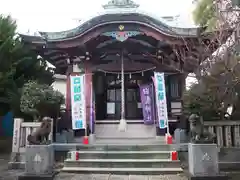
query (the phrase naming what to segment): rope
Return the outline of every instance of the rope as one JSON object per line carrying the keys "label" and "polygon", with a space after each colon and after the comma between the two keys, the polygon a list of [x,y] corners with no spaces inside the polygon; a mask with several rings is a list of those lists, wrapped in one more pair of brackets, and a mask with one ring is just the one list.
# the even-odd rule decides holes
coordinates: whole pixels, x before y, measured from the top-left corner
{"label": "rope", "polygon": [[[153,68],[149,68],[144,70],[131,72],[122,72],[121,70],[121,73],[126,74],[137,74],[148,71],[153,70],[157,67],[151,67]],[[106,71],[101,69],[98,69],[98,71],[103,72],[109,74],[119,74],[119,72],[110,71]]]}
{"label": "rope", "polygon": [[125,91],[124,88],[125,90],[124,83],[124,62],[123,57],[123,53],[122,51],[121,58],[121,119],[125,119],[125,106],[124,108],[125,104],[125,98],[124,93],[125,95]]}

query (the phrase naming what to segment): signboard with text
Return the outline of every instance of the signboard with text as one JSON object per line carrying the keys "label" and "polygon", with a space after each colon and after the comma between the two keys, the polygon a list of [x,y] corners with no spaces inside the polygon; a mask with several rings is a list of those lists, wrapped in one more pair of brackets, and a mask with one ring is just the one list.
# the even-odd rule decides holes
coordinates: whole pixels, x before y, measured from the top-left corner
{"label": "signboard with text", "polygon": [[166,93],[165,84],[164,73],[154,72],[155,90],[156,94],[156,98],[157,116],[159,124],[159,128],[162,129],[167,128],[168,126],[168,117],[167,108]]}
{"label": "signboard with text", "polygon": [[74,130],[81,129],[85,129],[86,127],[86,109],[85,104],[84,79],[84,75],[80,75],[82,76],[71,76],[71,103],[72,121],[72,129]]}

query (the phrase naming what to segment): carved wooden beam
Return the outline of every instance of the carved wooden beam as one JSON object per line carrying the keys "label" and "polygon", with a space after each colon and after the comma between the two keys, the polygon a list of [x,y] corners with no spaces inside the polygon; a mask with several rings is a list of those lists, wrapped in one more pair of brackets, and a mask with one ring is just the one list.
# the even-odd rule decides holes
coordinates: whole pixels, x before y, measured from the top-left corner
{"label": "carved wooden beam", "polygon": [[156,65],[156,66],[160,66],[163,65],[173,70],[178,72],[182,72],[183,69],[182,68],[180,63],[179,62],[164,56],[161,58],[157,55],[155,55],[147,53],[147,54],[144,55],[147,57],[147,58],[152,60]]}
{"label": "carved wooden beam", "polygon": [[162,41],[167,43],[168,44],[183,44],[183,41],[180,39],[175,37],[171,37],[160,33],[148,27],[140,27],[140,30],[146,34],[148,36],[150,36],[159,41]]}

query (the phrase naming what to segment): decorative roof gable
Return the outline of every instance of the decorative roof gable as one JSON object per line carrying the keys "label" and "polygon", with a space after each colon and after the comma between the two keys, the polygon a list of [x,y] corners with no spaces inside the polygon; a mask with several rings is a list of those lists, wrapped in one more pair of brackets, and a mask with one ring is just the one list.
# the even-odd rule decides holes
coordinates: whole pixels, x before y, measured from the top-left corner
{"label": "decorative roof gable", "polygon": [[140,6],[133,1],[131,0],[111,0],[105,5],[103,5],[104,10],[105,9],[109,9],[122,8],[137,8]]}

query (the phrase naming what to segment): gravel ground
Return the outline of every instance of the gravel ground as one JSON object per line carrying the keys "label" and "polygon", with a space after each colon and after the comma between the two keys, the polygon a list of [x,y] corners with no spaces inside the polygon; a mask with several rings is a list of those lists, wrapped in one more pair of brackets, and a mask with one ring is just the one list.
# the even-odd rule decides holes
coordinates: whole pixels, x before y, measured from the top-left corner
{"label": "gravel ground", "polygon": [[8,163],[10,155],[6,153],[7,154],[3,153],[5,154],[0,154],[0,180],[17,180],[17,175],[21,173],[20,171],[10,170],[8,170]]}

